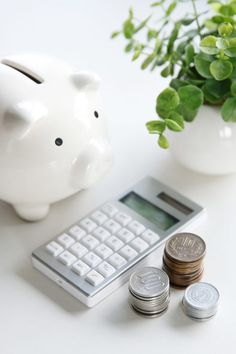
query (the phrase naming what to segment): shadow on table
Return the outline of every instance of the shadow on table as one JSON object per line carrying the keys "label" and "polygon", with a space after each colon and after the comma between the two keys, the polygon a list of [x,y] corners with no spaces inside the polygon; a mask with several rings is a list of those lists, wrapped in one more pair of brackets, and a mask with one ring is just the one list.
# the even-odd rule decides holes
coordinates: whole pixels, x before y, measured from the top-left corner
{"label": "shadow on table", "polygon": [[[172,304],[171,301],[170,304],[169,309],[166,314],[166,321],[168,322],[169,326],[173,328],[178,331],[178,329],[182,332],[183,328],[188,328],[197,326],[198,324],[197,322],[193,320],[186,316],[183,310],[182,305],[182,297],[184,293],[184,292],[180,290],[171,288],[170,300],[176,298],[174,297],[178,297],[180,299],[178,301]],[[181,291],[181,295],[179,292]]]}
{"label": "shadow on table", "polygon": [[[136,323],[140,320],[141,321],[143,321],[142,317],[135,313],[132,309],[128,302],[127,297],[122,295],[122,301],[119,301],[119,305],[111,307],[109,305],[109,312],[107,312],[105,316],[104,316],[108,322],[116,327],[124,326],[128,326],[129,327],[132,323]],[[111,297],[113,296],[112,294]]]}
{"label": "shadow on table", "polygon": [[38,271],[32,267],[32,265],[27,262],[24,267],[18,268],[16,274],[33,287],[40,293],[44,296],[48,298],[51,302],[56,303],[59,307],[63,308],[66,312],[77,315],[78,313],[82,313],[88,311],[89,309],[76,299],[74,298],[63,289],[56,284],[52,281],[44,276]]}
{"label": "shadow on table", "polygon": [[24,221],[18,217],[15,211],[11,205],[5,202],[1,201],[0,202],[0,223],[1,227],[10,226],[22,225],[25,224],[25,221]]}

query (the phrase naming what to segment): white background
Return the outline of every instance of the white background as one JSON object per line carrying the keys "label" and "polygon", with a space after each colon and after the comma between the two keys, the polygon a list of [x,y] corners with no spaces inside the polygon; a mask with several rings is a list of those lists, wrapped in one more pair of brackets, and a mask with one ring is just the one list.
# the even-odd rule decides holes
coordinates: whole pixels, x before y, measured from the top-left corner
{"label": "white background", "polygon": [[[52,206],[50,214],[44,221],[32,224],[21,221],[8,204],[0,203],[0,354],[85,353],[179,353],[183,354],[208,353],[220,354],[224,352],[235,353],[236,338],[235,275],[236,223],[236,177],[206,177],[191,172],[176,164],[167,151],[162,151],[156,147],[155,138],[148,135],[144,125],[146,121],[155,118],[155,97],[167,83],[156,73],[142,72],[137,64],[132,64],[129,57],[122,52],[123,40],[110,41],[110,33],[118,28],[126,16],[130,4],[128,0],[115,1],[103,0],[26,1],[0,0],[0,55],[29,51],[43,52],[61,57],[81,69],[94,70],[103,78],[103,93],[107,115],[109,135],[114,150],[115,162],[112,172],[93,188]],[[33,249],[45,242],[95,207],[119,193],[146,175],[153,175],[207,208],[208,218],[196,231],[205,238],[207,245],[204,279],[216,285],[221,292],[221,303],[217,317],[206,323],[196,323],[188,319],[182,312],[180,304],[183,292],[173,290],[169,311],[160,318],[149,320],[138,316],[131,311],[127,303],[127,285],[121,288],[96,307],[89,310],[49,280],[31,267],[30,256]],[[145,17],[149,12],[148,1],[132,1],[139,17]],[[153,265],[161,266],[162,249],[155,254]],[[204,8],[204,3],[200,0],[197,6]]]}

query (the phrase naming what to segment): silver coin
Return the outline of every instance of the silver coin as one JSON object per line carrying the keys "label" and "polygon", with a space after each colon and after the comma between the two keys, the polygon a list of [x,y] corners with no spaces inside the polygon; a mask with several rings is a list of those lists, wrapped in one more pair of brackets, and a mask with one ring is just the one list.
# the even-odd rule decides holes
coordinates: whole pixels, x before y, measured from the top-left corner
{"label": "silver coin", "polygon": [[160,312],[149,314],[143,312],[138,310],[131,304],[131,307],[135,312],[136,313],[141,316],[147,318],[154,318],[159,317],[167,311],[167,308],[166,308],[161,312]]}
{"label": "silver coin", "polygon": [[219,293],[217,289],[212,285],[208,283],[200,282],[199,283],[195,283],[189,286],[186,290],[184,296],[185,300],[189,306],[195,309],[200,310],[205,310],[216,307],[218,303],[219,299]]}
{"label": "silver coin", "polygon": [[183,308],[184,313],[190,318],[196,321],[200,322],[207,321],[215,317],[217,311],[215,310],[214,312],[206,314],[203,315],[203,314],[200,315],[199,313],[197,314],[192,313],[185,305],[184,302],[182,302]]}
{"label": "silver coin", "polygon": [[161,295],[169,286],[169,279],[166,273],[160,269],[153,267],[145,267],[138,270],[131,275],[130,280],[130,288],[133,293],[139,295],[137,296],[152,298],[150,297],[155,297]]}

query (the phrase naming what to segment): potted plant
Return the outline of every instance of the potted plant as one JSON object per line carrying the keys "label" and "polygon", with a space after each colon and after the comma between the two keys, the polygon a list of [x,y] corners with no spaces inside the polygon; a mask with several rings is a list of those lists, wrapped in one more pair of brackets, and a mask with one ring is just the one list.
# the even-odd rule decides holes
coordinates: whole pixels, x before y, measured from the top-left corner
{"label": "potted plant", "polygon": [[[123,24],[121,30],[114,32],[112,38],[122,35],[127,42],[125,52],[132,53],[132,62],[141,59],[141,70],[149,68],[153,71],[160,67],[160,75],[165,78],[170,77],[169,86],[158,95],[156,101],[156,110],[157,118],[146,123],[149,134],[157,134],[157,140],[160,147],[165,149],[170,147],[176,158],[186,166],[200,172],[212,174],[222,174],[236,172],[236,74],[236,0],[223,1],[219,0],[209,0],[206,11],[198,13],[195,0],[189,0],[193,10],[185,15],[182,0],[177,1],[161,0],[152,4],[151,7],[154,13],[143,20],[139,20],[134,14],[133,8],[129,10],[129,15]],[[182,6],[182,18],[176,17],[177,9]],[[158,21],[154,18],[157,13]]]}

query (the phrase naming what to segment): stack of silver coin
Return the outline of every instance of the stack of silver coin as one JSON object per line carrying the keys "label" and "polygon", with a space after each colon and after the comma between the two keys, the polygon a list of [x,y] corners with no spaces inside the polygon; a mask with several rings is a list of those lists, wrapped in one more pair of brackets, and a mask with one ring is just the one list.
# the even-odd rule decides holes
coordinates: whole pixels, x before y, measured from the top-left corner
{"label": "stack of silver coin", "polygon": [[211,284],[202,282],[198,282],[191,285],[186,289],[182,302],[184,311],[186,315],[195,320],[201,321],[205,321],[210,319],[215,316],[218,307],[219,299],[219,293],[217,289]]}
{"label": "stack of silver coin", "polygon": [[129,301],[133,309],[138,313],[144,316],[149,317],[155,317],[161,314],[167,310],[170,301],[169,280],[168,276],[163,270],[153,267],[145,267],[138,270],[131,275],[129,285]]}

